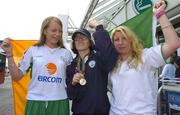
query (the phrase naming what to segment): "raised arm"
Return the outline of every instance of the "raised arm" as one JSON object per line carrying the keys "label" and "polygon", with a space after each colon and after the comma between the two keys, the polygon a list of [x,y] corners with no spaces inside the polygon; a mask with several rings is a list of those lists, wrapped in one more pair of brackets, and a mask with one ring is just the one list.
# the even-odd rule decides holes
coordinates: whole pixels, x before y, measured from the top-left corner
{"label": "raised arm", "polygon": [[12,47],[12,46],[9,39],[7,39],[9,38],[5,39],[1,45],[1,48],[6,52],[6,56],[8,60],[8,67],[13,80],[20,80],[22,78],[23,74],[19,69],[15,63],[13,56]]}
{"label": "raised arm", "polygon": [[90,22],[89,20],[89,27],[94,29],[97,30],[93,33],[93,37],[95,42],[95,46],[96,50],[98,50],[102,55],[106,54],[105,55],[107,54],[108,56],[108,52],[107,51],[111,49],[112,49],[113,45],[112,45],[110,37],[108,32],[104,29],[103,25],[97,24],[99,23],[95,20],[91,20]]}
{"label": "raised arm", "polygon": [[96,30],[93,34],[94,39],[95,43],[95,48],[99,53],[100,51],[100,56],[104,66],[105,66],[107,71],[110,71],[112,69],[116,62],[118,55],[118,54],[114,46],[111,41],[109,34],[103,27],[103,25],[99,25],[97,21],[95,20],[93,20],[89,22],[89,27],[96,29]]}
{"label": "raised arm", "polygon": [[180,47],[180,41],[176,32],[174,28],[168,18],[165,12],[165,8],[166,6],[165,2],[161,0],[161,1],[158,2],[154,4],[153,11],[157,18],[159,23],[160,23],[161,28],[165,39],[165,42],[163,46],[162,45],[162,50],[164,58],[166,59],[172,54],[176,51],[176,49]]}

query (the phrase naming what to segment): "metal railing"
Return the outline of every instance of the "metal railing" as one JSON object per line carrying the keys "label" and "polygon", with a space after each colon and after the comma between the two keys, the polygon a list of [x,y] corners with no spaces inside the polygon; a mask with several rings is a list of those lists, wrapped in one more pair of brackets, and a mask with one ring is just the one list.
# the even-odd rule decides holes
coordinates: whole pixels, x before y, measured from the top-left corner
{"label": "metal railing", "polygon": [[[158,91],[158,95],[157,102],[158,102],[157,104],[158,108],[157,106],[158,114],[158,115],[162,115],[165,113],[162,113],[162,99],[161,94],[163,90],[167,91],[167,92],[171,91],[169,92],[175,92],[179,94],[180,97],[180,79],[178,78],[179,79],[174,79],[168,80],[162,79],[159,81],[163,84],[162,85],[159,89]],[[171,109],[172,109],[169,105],[169,99],[168,99],[164,101],[167,101],[168,105],[168,115],[172,115],[171,113]],[[179,109],[180,107],[179,105],[178,109],[175,109],[179,111],[180,111]],[[177,114],[180,115],[180,112]],[[177,106],[178,105],[174,106],[177,107]]]}

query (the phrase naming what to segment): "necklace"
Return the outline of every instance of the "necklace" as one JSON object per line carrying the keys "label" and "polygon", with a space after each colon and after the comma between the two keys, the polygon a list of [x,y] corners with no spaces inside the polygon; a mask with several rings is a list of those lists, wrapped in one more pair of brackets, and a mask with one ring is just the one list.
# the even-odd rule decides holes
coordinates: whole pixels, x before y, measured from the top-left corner
{"label": "necklace", "polygon": [[82,59],[79,57],[78,56],[77,63],[77,72],[79,72],[83,74],[85,73],[85,64],[83,60],[84,59]]}
{"label": "necklace", "polygon": [[84,75],[85,74],[86,66],[85,64],[88,59],[88,55],[87,55],[83,58],[85,59],[81,59],[78,55],[77,62],[77,66],[76,71],[82,74],[82,76],[80,77],[83,77],[79,80],[79,84],[83,86],[84,84],[85,86],[87,82]]}

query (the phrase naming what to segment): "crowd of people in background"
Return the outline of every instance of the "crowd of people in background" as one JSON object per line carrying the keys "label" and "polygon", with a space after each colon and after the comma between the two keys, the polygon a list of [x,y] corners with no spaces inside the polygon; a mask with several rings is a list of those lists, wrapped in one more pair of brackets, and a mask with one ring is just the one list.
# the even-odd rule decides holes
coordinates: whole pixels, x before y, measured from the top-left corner
{"label": "crowd of people in background", "polygon": [[167,63],[163,68],[162,71],[161,75],[160,73],[160,78],[168,80],[172,80],[175,79],[173,80],[180,78],[180,56],[177,55],[177,52],[175,53],[168,58]]}

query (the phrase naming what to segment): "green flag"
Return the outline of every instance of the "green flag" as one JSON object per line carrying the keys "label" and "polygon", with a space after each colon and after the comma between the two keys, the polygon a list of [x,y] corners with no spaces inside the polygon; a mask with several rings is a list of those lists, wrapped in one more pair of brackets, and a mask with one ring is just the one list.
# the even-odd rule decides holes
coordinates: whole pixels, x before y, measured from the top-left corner
{"label": "green flag", "polygon": [[152,32],[153,34],[152,25],[153,15],[152,8],[150,8],[146,10],[140,14],[139,14],[131,19],[127,21],[126,22],[121,24],[122,25],[124,25],[128,27],[135,32],[138,37],[143,44],[145,48],[148,48],[152,46],[153,45]]}

